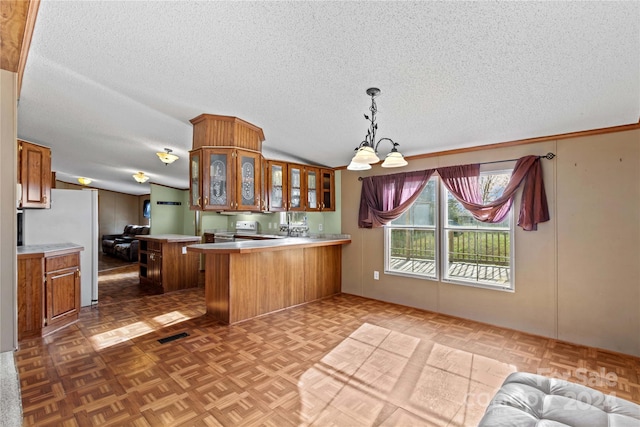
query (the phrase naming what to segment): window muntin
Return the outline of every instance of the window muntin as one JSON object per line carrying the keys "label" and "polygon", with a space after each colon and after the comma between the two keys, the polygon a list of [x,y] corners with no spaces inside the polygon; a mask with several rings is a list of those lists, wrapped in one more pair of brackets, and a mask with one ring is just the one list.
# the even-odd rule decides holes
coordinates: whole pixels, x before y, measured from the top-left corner
{"label": "window muntin", "polygon": [[[447,189],[443,187],[443,200],[446,200],[446,209],[443,209],[443,227],[442,231],[443,251],[443,281],[509,289],[513,289],[513,208],[502,222],[494,224],[481,222],[474,219],[450,193]],[[486,203],[499,197],[509,181],[511,171],[497,171],[481,173],[479,181],[483,202]]]}
{"label": "window muntin", "polygon": [[432,177],[411,207],[398,218],[385,227],[385,244],[386,248],[385,267],[385,273],[391,274],[414,275],[434,279],[438,278],[438,259],[437,255],[438,241],[437,225],[438,221],[438,196],[437,185],[438,181],[436,177]]}
{"label": "window muntin", "polygon": [[[513,238],[514,233],[513,220],[513,208],[501,223],[494,224],[478,222],[462,206],[439,182],[438,177],[434,176],[408,211],[398,218],[385,226],[385,273],[418,277],[452,283],[506,290],[512,290],[514,285]],[[512,171],[482,172],[479,178],[482,197],[485,203],[495,199],[501,195],[509,180]]]}

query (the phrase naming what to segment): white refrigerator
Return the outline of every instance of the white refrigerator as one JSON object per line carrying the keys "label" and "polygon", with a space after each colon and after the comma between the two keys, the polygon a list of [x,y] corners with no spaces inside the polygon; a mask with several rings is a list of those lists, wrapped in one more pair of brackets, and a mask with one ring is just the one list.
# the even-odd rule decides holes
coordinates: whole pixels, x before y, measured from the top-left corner
{"label": "white refrigerator", "polygon": [[93,303],[97,303],[98,295],[98,190],[85,189],[81,190],[51,189],[51,209],[23,209],[23,245],[62,243],[73,243],[83,246],[84,250],[80,252],[81,264],[81,306],[89,306]]}

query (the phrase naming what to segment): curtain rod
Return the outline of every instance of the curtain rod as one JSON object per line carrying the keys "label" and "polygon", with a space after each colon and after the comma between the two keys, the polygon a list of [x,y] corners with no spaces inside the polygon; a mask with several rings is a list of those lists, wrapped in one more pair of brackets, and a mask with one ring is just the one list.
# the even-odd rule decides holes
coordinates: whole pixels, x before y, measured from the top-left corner
{"label": "curtain rod", "polygon": [[[518,159],[509,159],[505,160],[501,160],[497,161],[485,162],[477,163],[481,165],[486,164],[490,164],[506,162],[510,162],[520,160]],[[546,155],[538,156],[539,159],[544,159],[551,160],[557,156],[553,153],[549,151]],[[363,180],[363,177],[358,177],[358,180],[361,181]]]}
{"label": "curtain rod", "polygon": [[[510,162],[520,160],[518,159],[509,159],[505,160],[487,162],[483,162],[479,163],[480,165],[487,164],[491,164],[505,162]],[[539,159],[546,159],[550,160],[556,157],[555,153],[549,152],[547,154],[542,156],[538,156]]]}

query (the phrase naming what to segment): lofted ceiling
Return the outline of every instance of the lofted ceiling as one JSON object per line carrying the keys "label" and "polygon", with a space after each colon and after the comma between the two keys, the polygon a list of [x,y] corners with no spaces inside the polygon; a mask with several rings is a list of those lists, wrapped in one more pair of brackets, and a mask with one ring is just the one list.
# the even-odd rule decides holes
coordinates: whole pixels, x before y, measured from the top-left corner
{"label": "lofted ceiling", "polygon": [[[337,167],[348,164],[356,146],[363,140],[369,124],[363,117],[371,104],[365,89],[375,86],[383,91],[377,99],[379,136],[394,138],[403,154],[412,155],[636,123],[640,117],[640,2],[387,2],[85,1],[41,1],[23,79],[18,109],[18,138],[52,147],[52,167],[61,181],[74,182],[81,176],[93,179],[93,187],[133,194],[148,194],[150,182],[180,188],[188,188],[188,153],[192,144],[191,119],[202,113],[236,116],[264,129],[264,157]],[[155,153],[167,147],[181,158],[165,167]],[[151,179],[145,184],[136,184],[131,174],[143,170]]]}

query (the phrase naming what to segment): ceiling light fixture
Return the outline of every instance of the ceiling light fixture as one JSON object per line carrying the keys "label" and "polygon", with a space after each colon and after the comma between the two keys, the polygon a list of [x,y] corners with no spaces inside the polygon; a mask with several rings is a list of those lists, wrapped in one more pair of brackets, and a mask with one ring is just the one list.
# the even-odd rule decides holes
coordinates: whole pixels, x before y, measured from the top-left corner
{"label": "ceiling light fixture", "polygon": [[348,170],[364,170],[371,169],[371,165],[381,161],[377,154],[378,147],[381,142],[386,141],[392,144],[391,152],[387,155],[381,166],[386,168],[401,167],[408,164],[401,153],[396,148],[399,144],[388,138],[381,138],[376,143],[376,134],[378,126],[375,121],[375,116],[377,112],[377,107],[374,98],[380,94],[380,89],[376,88],[370,88],[366,90],[367,95],[371,96],[371,117],[365,114],[364,117],[370,121],[370,127],[365,138],[355,150],[356,153],[347,167]]}
{"label": "ceiling light fixture", "polygon": [[156,153],[160,160],[167,165],[174,162],[175,161],[180,158],[176,155],[172,154],[172,150],[168,148],[164,148],[165,152],[158,152]]}
{"label": "ceiling light fixture", "polygon": [[87,185],[91,184],[92,180],[89,178],[84,177],[80,177],[76,180],[82,185]]}
{"label": "ceiling light fixture", "polygon": [[145,173],[140,171],[135,174],[132,175],[135,180],[139,183],[143,183],[150,179],[149,178],[149,177],[144,174]]}

